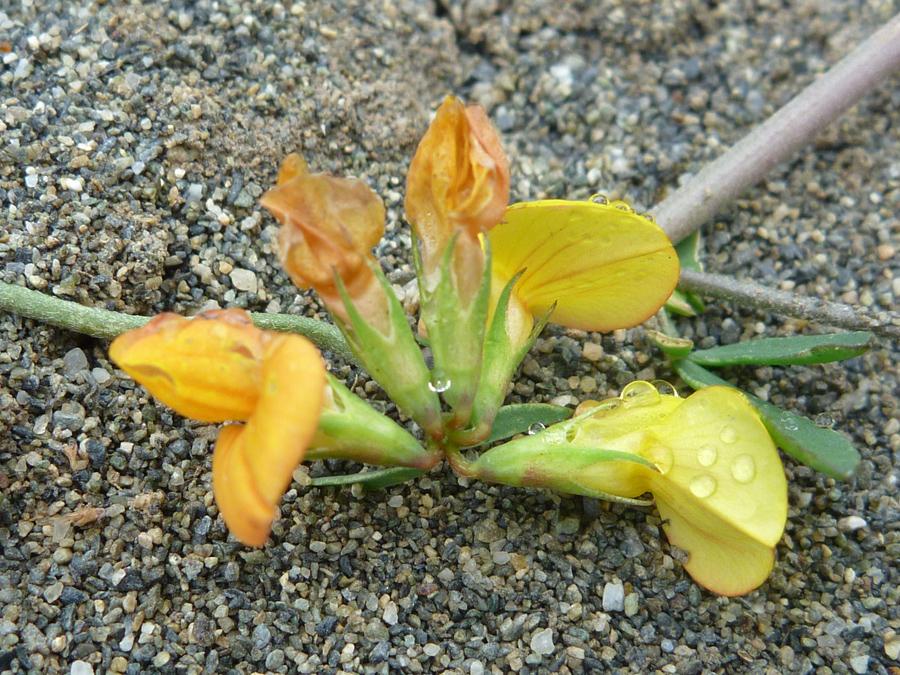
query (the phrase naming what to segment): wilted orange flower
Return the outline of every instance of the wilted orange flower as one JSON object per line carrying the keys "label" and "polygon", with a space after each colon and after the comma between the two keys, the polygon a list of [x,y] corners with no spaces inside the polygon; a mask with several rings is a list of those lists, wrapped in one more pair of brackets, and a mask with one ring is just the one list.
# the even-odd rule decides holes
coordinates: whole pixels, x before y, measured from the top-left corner
{"label": "wilted orange flower", "polygon": [[416,236],[420,239],[425,272],[430,275],[439,268],[446,246],[458,231],[461,241],[468,238],[470,248],[481,233],[489,230],[502,220],[509,197],[509,166],[496,134],[483,108],[477,105],[464,106],[459,99],[448,97],[438,110],[434,119],[419,144],[408,173],[405,202],[406,214]]}
{"label": "wilted orange flower", "polygon": [[284,161],[278,175],[277,186],[264,194],[260,200],[261,205],[270,211],[282,225],[279,235],[279,260],[293,281],[303,289],[313,288],[331,312],[347,322],[348,318],[337,287],[336,276],[344,284],[357,309],[365,316],[377,322],[377,317],[387,311],[383,291],[372,268],[376,263],[371,251],[384,234],[385,211],[382,201],[363,181],[310,173],[306,163],[298,154],[291,154]]}
{"label": "wilted orange flower", "polygon": [[118,365],[164,403],[185,416],[208,422],[247,421],[245,425],[229,424],[220,433],[213,454],[213,486],[216,503],[229,529],[243,544],[260,547],[267,540],[278,503],[317,430],[325,383],[325,368],[317,349],[302,336],[259,330],[244,310],[212,310],[192,319],[169,313],[159,315],[141,328],[124,333],[111,344],[110,356]]}

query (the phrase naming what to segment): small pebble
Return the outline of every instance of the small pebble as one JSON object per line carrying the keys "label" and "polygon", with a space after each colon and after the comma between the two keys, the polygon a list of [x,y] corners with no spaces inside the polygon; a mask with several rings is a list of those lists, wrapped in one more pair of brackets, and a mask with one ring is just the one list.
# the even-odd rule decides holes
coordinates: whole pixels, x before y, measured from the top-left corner
{"label": "small pebble", "polygon": [[553,633],[549,627],[534,634],[530,643],[531,648],[536,654],[545,655],[551,654],[554,650]]}
{"label": "small pebble", "polygon": [[624,586],[619,583],[607,583],[603,589],[602,606],[604,612],[618,612],[623,610],[625,597]]}

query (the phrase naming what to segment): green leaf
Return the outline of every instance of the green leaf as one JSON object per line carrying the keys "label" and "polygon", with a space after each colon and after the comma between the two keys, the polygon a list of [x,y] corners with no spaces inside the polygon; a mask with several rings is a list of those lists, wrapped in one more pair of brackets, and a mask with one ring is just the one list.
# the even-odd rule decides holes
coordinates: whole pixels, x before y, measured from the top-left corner
{"label": "green leaf", "polygon": [[543,428],[557,423],[570,417],[574,412],[569,408],[546,404],[515,404],[501,407],[494,420],[490,435],[482,444],[490,444],[527,431],[534,425],[539,425]]}
{"label": "green leaf", "polygon": [[764,338],[693,352],[687,357],[693,362],[705,366],[753,365],[803,365],[818,364],[844,360],[862,355],[871,348],[874,338],[873,334],[861,331],[852,333],[778,338]]}
{"label": "green leaf", "polygon": [[657,331],[647,330],[647,335],[661,351],[668,356],[674,359],[684,358],[690,354],[694,343],[690,340],[673,337]]}
{"label": "green leaf", "polygon": [[360,484],[367,490],[373,490],[382,489],[411,480],[427,472],[420,469],[414,469],[403,467],[394,467],[371,471],[364,471],[354,474],[322,477],[312,479],[310,484],[314,487],[327,487]]}
{"label": "green leaf", "polygon": [[[749,401],[756,409],[774,442],[792,457],[816,470],[836,479],[846,480],[852,477],[860,462],[860,454],[844,436],[830,429],[818,426],[808,418],[789,412],[744,392]],[[694,389],[717,385],[734,387],[689,359],[683,359],[672,363],[677,373]]]}

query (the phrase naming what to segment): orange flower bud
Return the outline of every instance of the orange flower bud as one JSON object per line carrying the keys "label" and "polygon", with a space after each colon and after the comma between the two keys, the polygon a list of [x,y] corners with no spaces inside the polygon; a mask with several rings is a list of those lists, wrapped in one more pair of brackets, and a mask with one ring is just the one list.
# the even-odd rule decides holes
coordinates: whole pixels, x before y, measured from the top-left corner
{"label": "orange flower bud", "polygon": [[384,232],[385,210],[381,200],[363,181],[309,173],[306,163],[299,155],[293,154],[286,158],[279,173],[277,186],[263,195],[260,202],[282,225],[279,235],[279,261],[291,278],[300,288],[314,288],[330,311],[347,320],[336,284],[336,274],[347,288],[349,296],[363,305],[370,303],[383,310],[387,305],[380,299],[381,289],[370,265],[376,265],[371,250],[380,240]]}
{"label": "orange flower bud", "polygon": [[477,105],[465,107],[459,99],[448,97],[438,110],[436,116],[420,143],[410,166],[407,182],[405,205],[407,217],[417,237],[421,240],[425,269],[430,271],[439,265],[444,249],[455,232],[461,229],[466,236],[473,238],[497,225],[502,220],[509,198],[509,167],[497,136],[483,108]]}

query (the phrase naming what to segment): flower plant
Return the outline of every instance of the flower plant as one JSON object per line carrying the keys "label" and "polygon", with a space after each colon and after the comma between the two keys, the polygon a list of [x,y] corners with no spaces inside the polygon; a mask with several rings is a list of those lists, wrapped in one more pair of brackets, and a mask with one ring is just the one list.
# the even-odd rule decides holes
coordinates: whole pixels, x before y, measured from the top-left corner
{"label": "flower plant", "polygon": [[[805,425],[717,379],[704,367],[745,363],[812,363],[857,355],[869,347],[869,334],[822,337],[777,344],[761,340],[746,347],[696,352],[670,330],[653,334],[677,373],[698,392],[682,399],[668,383],[634,382],[608,401],[586,401],[574,412],[546,404],[502,405],[521,361],[548,322],[594,332],[635,326],[656,314],[674,291],[685,250],[677,251],[654,220],[600,196],[585,202],[554,200],[509,205],[509,168],[499,140],[483,109],[446,99],[411,160],[404,207],[414,235],[412,253],[421,299],[418,321],[406,315],[371,250],[384,233],[385,208],[363,181],[313,173],[298,154],[286,157],[275,185],[260,201],[280,222],[279,261],[299,288],[315,290],[358,361],[416,426],[407,428],[377,412],[328,373],[320,355],[307,338],[257,328],[243,310],[216,310],[191,319],[167,313],[115,339],[109,352],[115,363],[178,413],[207,422],[225,422],[213,454],[213,489],[220,514],[235,538],[250,546],[264,545],[293,472],[304,459],[341,458],[391,468],[325,480],[317,484],[359,482],[373,489],[411,478],[447,459],[452,468],[471,478],[517,486],[539,487],[645,507],[655,503],[670,542],[687,553],[685,569],[702,585],[722,595],[743,595],[760,585],[770,573],[787,518],[787,486],[776,444],[802,461],[839,478],[851,475],[859,456],[837,433]],[[672,300],[681,309],[696,307],[695,299],[685,295]]]}

